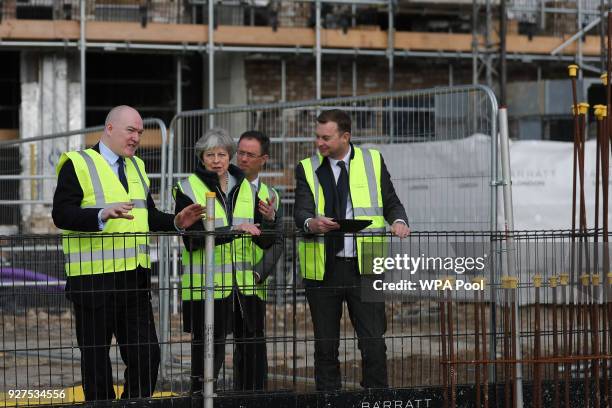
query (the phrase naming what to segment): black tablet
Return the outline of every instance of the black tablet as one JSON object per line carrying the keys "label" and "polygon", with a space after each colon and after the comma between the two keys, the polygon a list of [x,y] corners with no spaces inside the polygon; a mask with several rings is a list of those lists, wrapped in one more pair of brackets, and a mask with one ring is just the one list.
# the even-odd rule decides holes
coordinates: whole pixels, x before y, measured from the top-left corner
{"label": "black tablet", "polygon": [[340,225],[340,232],[355,233],[360,231],[369,226],[373,222],[370,220],[366,220],[344,219],[332,219]]}

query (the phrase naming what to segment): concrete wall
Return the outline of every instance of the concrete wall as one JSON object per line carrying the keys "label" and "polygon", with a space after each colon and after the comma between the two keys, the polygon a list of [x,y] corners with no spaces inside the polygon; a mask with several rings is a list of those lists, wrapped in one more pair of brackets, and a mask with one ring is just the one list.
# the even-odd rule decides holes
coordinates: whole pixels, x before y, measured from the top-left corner
{"label": "concrete wall", "polygon": [[[20,137],[23,139],[81,128],[81,119],[80,88],[78,70],[78,61],[62,53],[22,52],[21,57],[21,82]],[[22,145],[21,152],[22,174],[26,176],[37,175],[55,176],[55,164],[62,152],[80,148],[80,136],[54,139],[43,142],[27,143]],[[49,222],[50,204],[24,204],[21,209],[22,220],[27,232],[38,233],[54,231],[54,227]],[[51,203],[57,180],[51,177],[40,180],[22,180],[20,196],[22,200],[38,200]]]}

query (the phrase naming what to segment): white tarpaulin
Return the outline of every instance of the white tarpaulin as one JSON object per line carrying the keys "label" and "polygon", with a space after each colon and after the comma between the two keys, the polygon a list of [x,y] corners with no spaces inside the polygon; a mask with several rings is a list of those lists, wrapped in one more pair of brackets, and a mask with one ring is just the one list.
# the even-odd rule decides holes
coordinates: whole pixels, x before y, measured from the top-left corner
{"label": "white tarpaulin", "polygon": [[491,152],[490,137],[480,134],[462,139],[417,143],[376,145],[382,154],[393,181],[398,196],[406,208],[411,227],[414,231],[490,231],[491,185]]}
{"label": "white tarpaulin", "polygon": [[[572,199],[573,150],[573,144],[566,142],[536,141],[517,141],[511,143],[510,150],[515,229],[519,230],[524,229],[536,230],[545,229],[571,229]],[[596,140],[586,141],[585,152],[585,189],[587,221],[591,229],[594,225],[595,169]],[[602,203],[600,195],[600,212]],[[577,183],[577,196],[579,191]]]}
{"label": "white tarpaulin", "polygon": [[[393,180],[397,193],[405,207],[414,230],[489,230],[491,179],[490,138],[484,135],[475,135],[464,139],[418,143],[380,145],[374,146],[381,151]],[[514,141],[510,147],[515,230],[569,229],[571,225],[573,143],[565,142],[536,141]],[[594,227],[595,157],[595,140],[586,142],[585,157],[585,194],[587,205],[588,227]],[[503,205],[498,207],[498,226],[503,227]],[[500,187],[498,194],[500,201],[503,194]]]}

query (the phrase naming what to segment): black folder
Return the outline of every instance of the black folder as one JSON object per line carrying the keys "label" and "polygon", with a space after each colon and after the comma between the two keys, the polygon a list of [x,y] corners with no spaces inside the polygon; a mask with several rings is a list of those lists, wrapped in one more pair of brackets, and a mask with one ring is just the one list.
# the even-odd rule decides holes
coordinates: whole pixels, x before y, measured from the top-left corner
{"label": "black folder", "polygon": [[369,226],[373,222],[370,220],[366,220],[344,219],[334,219],[332,220],[340,225],[340,230],[334,230],[337,231],[347,233],[355,233],[360,231]]}

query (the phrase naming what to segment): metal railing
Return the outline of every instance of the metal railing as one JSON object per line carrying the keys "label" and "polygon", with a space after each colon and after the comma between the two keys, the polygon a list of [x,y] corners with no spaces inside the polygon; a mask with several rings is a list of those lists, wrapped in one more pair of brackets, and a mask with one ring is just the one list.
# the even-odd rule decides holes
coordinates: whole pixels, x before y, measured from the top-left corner
{"label": "metal railing", "polygon": [[293,213],[294,168],[299,161],[314,154],[314,133],[316,117],[321,110],[339,108],[348,112],[352,119],[351,140],[358,145],[373,146],[381,151],[401,200],[408,209],[411,226],[419,230],[496,230],[497,137],[490,137],[497,134],[497,101],[491,89],[481,86],[458,86],[330,99],[233,107],[181,112],[169,124],[168,193],[178,180],[185,177],[194,170],[196,162],[193,146],[206,130],[214,126],[225,128],[237,140],[245,130],[260,130],[271,138],[270,158],[261,176],[266,183],[278,189],[283,197],[284,212],[289,218]]}
{"label": "metal railing", "polygon": [[[5,1],[0,4],[0,19],[79,20],[82,3],[85,4],[85,16],[88,21],[135,22],[145,26],[149,23],[186,24],[207,24],[209,20],[208,11],[208,2],[204,0],[130,0],[118,2],[114,1],[96,0],[31,0],[27,1]],[[274,0],[264,1],[216,0],[214,7],[214,25],[256,26],[285,27],[313,27],[315,23],[315,1]],[[353,2],[346,1],[339,3],[325,1],[322,8],[322,27],[332,29],[344,29],[356,24],[378,25],[377,7],[389,5],[387,0],[357,0]]]}
{"label": "metal railing", "polygon": [[[84,149],[97,143],[104,127],[97,126],[76,130],[56,133],[37,137],[0,142],[0,149],[9,152],[13,159],[4,161],[0,166],[0,182],[4,187],[0,193],[0,223],[12,233],[47,233],[56,231],[51,218],[51,207],[57,179],[55,167],[62,153],[67,151]],[[151,180],[151,194],[161,209],[166,205],[167,194],[165,190],[168,184],[166,179],[167,151],[165,147],[167,139],[166,125],[158,118],[148,118],[143,121],[145,131],[141,140],[138,155],[145,161],[148,175]]]}
{"label": "metal railing", "polygon": [[[523,382],[527,395],[552,395],[570,390],[571,406],[584,406],[587,399],[593,403],[596,388],[603,404],[612,371],[610,312],[612,281],[606,274],[603,261],[586,267],[583,256],[581,266],[564,278],[572,262],[578,262],[578,250],[587,251],[587,247],[577,247],[575,258],[571,256],[575,235],[566,231],[509,232],[515,241],[517,279],[508,281],[501,257],[505,235],[482,232],[417,232],[402,240],[387,236],[391,251],[385,255],[404,254],[416,258],[453,256],[454,261],[466,256],[488,258],[485,269],[455,263],[453,268],[433,268],[412,273],[399,264],[385,266],[384,282],[414,281],[418,290],[388,289],[384,297],[387,326],[385,337],[390,390],[419,389],[422,396],[440,404],[454,394],[456,404],[483,402],[486,388],[492,405],[512,406],[512,366],[520,361],[523,366]],[[1,343],[0,406],[13,406],[16,402],[65,404],[82,401],[80,359],[75,330],[75,315],[64,294],[64,254],[60,235],[21,236],[0,237],[0,252],[3,257],[0,278]],[[285,298],[285,303],[265,301],[265,337],[249,341],[265,342],[268,371],[266,391],[235,389],[236,361],[231,357],[245,340],[229,335],[225,341],[223,366],[217,377],[217,398],[277,398],[288,393],[302,394],[314,391],[314,337],[308,304],[304,298],[296,252],[300,235],[287,231],[284,236],[290,248],[283,256],[292,267],[281,272],[293,276],[291,285],[270,283],[266,291]],[[172,398],[179,402],[198,397],[190,392],[193,335],[184,331],[184,308],[179,315],[172,314],[166,299],[182,291],[170,285],[172,276],[158,274],[172,249],[170,235],[150,234],[151,282],[135,288],[115,282],[119,287],[71,289],[73,294],[110,296],[114,299],[150,292],[160,346],[169,350],[156,386],[155,398]],[[344,392],[360,390],[361,359],[356,335],[349,320],[348,311],[344,306],[338,351]],[[125,366],[117,344],[110,345],[111,367],[114,384],[121,384]],[[453,291],[438,287],[422,288],[420,280],[453,284]],[[457,289],[456,283],[483,283],[483,290]],[[512,341],[520,341],[524,354],[518,361],[512,354]],[[518,328],[512,325],[512,306],[520,298]],[[178,241],[182,251],[183,241],[202,239],[205,234],[185,234]],[[595,232],[588,232],[589,252],[593,261]],[[127,251],[113,244],[114,260],[122,257]],[[15,395],[16,390],[30,390],[32,395]],[[121,235],[123,242],[129,243],[135,236]],[[598,253],[602,259],[609,254],[600,247]],[[183,274],[196,273],[200,268],[195,266]],[[57,391],[54,399],[42,390]],[[228,288],[238,286],[235,275]],[[240,313],[231,307],[227,313]],[[363,302],[371,301],[363,294]]]}

